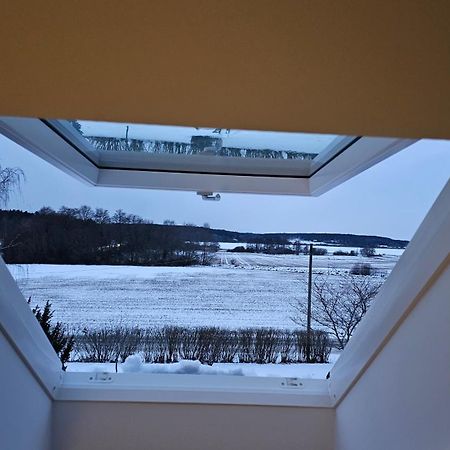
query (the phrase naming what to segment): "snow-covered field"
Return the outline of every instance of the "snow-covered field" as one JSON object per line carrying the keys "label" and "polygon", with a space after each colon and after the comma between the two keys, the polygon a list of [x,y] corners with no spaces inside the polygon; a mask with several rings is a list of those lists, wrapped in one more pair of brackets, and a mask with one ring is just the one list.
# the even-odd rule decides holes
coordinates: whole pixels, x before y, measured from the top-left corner
{"label": "snow-covered field", "polygon": [[[55,319],[75,328],[86,326],[91,327],[118,324],[146,327],[168,325],[194,326],[209,325],[233,328],[252,326],[290,328],[294,326],[290,319],[292,302],[306,300],[307,288],[306,284],[308,257],[304,255],[273,255],[233,253],[223,251],[218,254],[217,265],[208,267],[160,267],[43,265],[9,266],[25,297],[32,297],[32,305],[41,304],[50,299],[55,310]],[[331,283],[336,282],[340,274],[348,272],[355,263],[370,263],[382,278],[388,275],[398,260],[398,255],[387,254],[376,258],[325,256],[314,256],[314,276],[326,276]]]}
{"label": "snow-covered field", "polygon": [[[32,305],[51,301],[55,311],[54,318],[76,329],[86,326],[90,328],[118,324],[143,327],[170,325],[192,326],[211,325],[233,328],[248,327],[258,327],[295,328],[290,318],[292,311],[291,304],[298,301],[306,301],[308,256],[235,253],[222,251],[217,254],[216,265],[207,267],[162,267],[41,265],[9,266],[25,297],[32,297]],[[118,364],[118,372],[141,371],[153,373],[189,373],[311,378],[324,379],[340,354],[333,352],[328,364],[267,364],[217,363],[212,366],[202,366],[197,362],[185,362],[173,364]],[[400,255],[387,253],[383,256],[372,258],[341,256],[314,256],[314,276],[326,277],[330,283],[338,283],[340,275],[347,273],[357,263],[370,263],[381,279],[386,278],[398,260]],[[82,363],[72,362],[68,364],[68,371],[116,371],[113,363]]]}
{"label": "snow-covered field", "polygon": [[[349,253],[350,251],[354,251],[357,255],[361,249],[358,247],[353,247],[333,246],[328,244],[302,240],[302,244],[308,244],[312,243],[317,248],[322,248],[326,250],[330,254],[336,251],[341,251]],[[377,248],[376,251],[377,254],[383,256],[401,256],[405,249],[381,248]],[[253,244],[250,243],[227,242],[219,242],[220,250],[231,250],[239,246],[245,247]]]}

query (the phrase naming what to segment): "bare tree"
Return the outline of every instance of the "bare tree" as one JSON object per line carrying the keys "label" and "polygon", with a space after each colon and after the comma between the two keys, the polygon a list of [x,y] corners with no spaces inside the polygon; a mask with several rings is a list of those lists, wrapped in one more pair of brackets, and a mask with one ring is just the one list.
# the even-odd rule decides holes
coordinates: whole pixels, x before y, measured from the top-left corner
{"label": "bare tree", "polygon": [[218,244],[216,243],[202,242],[199,244],[200,250],[199,261],[201,265],[211,265],[213,262],[215,258],[215,254],[220,248]]}
{"label": "bare tree", "polygon": [[376,256],[376,252],[374,248],[372,247],[364,247],[360,249],[360,252],[361,256],[368,257],[372,257]]}
{"label": "bare tree", "polygon": [[23,171],[19,168],[2,168],[0,165],[0,206],[5,206],[8,202],[10,198],[11,193],[14,188],[20,188],[20,184],[24,179],[24,175]]}
{"label": "bare tree", "polygon": [[79,219],[84,220],[93,220],[94,216],[94,212],[90,206],[86,205],[83,205],[78,208],[78,213],[77,215]]}
{"label": "bare tree", "polygon": [[128,215],[121,209],[117,209],[114,214],[111,218],[111,221],[114,223],[121,224],[125,224],[129,223],[128,219]]}
{"label": "bare tree", "polygon": [[58,209],[58,214],[66,216],[74,219],[77,218],[78,218],[78,209],[76,208],[72,208],[64,206],[61,206],[59,210]]}
{"label": "bare tree", "polygon": [[56,214],[55,210],[52,208],[48,206],[44,206],[39,210],[37,212],[38,214],[43,215],[52,215]]}
{"label": "bare tree", "polygon": [[[6,206],[10,198],[11,193],[14,188],[19,189],[21,184],[25,177],[23,171],[19,168],[2,168],[0,165],[0,207]],[[14,246],[18,245],[19,233],[17,235],[5,242],[3,238],[0,235],[0,255],[2,255],[3,251]]]}
{"label": "bare tree", "polygon": [[96,208],[94,214],[93,219],[96,223],[101,224],[105,224],[110,223],[111,220],[109,214],[108,210],[101,208]]}
{"label": "bare tree", "polygon": [[137,215],[133,214],[128,214],[127,217],[128,223],[131,224],[142,224],[144,223],[144,219],[141,217]]}
{"label": "bare tree", "polygon": [[[372,301],[381,287],[382,283],[371,277],[349,274],[344,276],[339,285],[332,283],[326,278],[318,278],[314,281],[313,286],[312,320],[318,325],[324,328],[332,334],[336,340],[339,349],[343,349],[351,337],[354,331],[366,313]],[[306,321],[306,305],[304,301],[299,301],[292,305],[294,311],[291,319],[294,323],[304,326]]]}

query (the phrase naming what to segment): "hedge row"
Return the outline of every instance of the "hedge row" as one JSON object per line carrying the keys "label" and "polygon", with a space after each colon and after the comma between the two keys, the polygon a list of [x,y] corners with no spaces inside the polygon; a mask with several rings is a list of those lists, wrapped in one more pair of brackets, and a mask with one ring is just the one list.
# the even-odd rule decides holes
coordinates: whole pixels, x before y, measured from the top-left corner
{"label": "hedge row", "polygon": [[[156,329],[146,329],[117,326],[93,330],[84,329],[75,336],[75,348],[74,355],[76,360],[87,362],[109,362],[122,361],[131,354],[141,353],[147,363],[173,363],[182,360],[198,360],[204,364],[240,362],[245,363],[297,363],[306,361],[306,330],[284,330],[269,328],[250,328],[235,330],[213,327],[189,327],[168,326]],[[311,341],[311,362],[324,363],[328,361],[332,343],[327,333],[319,330],[313,330]]]}

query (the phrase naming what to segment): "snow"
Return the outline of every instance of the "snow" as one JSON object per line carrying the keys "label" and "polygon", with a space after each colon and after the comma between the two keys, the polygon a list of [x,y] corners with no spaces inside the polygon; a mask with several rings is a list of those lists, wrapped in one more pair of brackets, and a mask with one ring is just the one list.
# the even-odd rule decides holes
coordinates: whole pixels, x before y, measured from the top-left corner
{"label": "snow", "polygon": [[[349,247],[328,245],[328,244],[322,242],[310,241],[306,241],[302,240],[301,243],[303,245],[313,243],[315,248],[321,248],[326,249],[328,253],[332,254],[337,251],[341,251],[349,253],[352,251],[359,255],[360,247]],[[377,255],[382,256],[401,256],[405,249],[385,248],[376,248],[375,250]],[[232,250],[237,247],[240,246],[246,247],[253,244],[251,243],[225,242],[218,242],[221,250]],[[291,243],[295,243],[296,239],[290,239]]]}
{"label": "snow", "polygon": [[158,373],[191,374],[214,375],[244,375],[243,369],[234,364],[224,365],[217,365],[211,366],[203,364],[199,361],[184,360],[177,363],[169,364],[145,364],[139,355],[130,355],[125,361],[122,366],[122,372],[137,372]]}
{"label": "snow", "polygon": [[[331,254],[337,251],[341,251],[349,253],[349,252],[353,251],[358,254],[361,248],[359,247],[350,247],[334,246],[323,244],[319,244],[315,243],[314,247],[326,249]],[[405,249],[385,248],[376,248],[375,251],[377,256],[401,256]]]}
{"label": "snow", "polygon": [[221,250],[231,250],[238,246],[242,246],[245,247],[249,244],[245,243],[231,242],[218,242],[219,245]]}
{"label": "snow", "polygon": [[[32,305],[42,305],[47,300],[51,301],[55,311],[54,319],[61,321],[76,331],[85,326],[92,328],[115,325],[123,325],[144,327],[158,327],[166,325],[195,326],[215,326],[232,328],[255,327],[296,328],[291,319],[292,302],[306,301],[308,255],[272,255],[219,251],[214,266],[206,267],[163,267],[60,265],[8,265],[25,297],[32,297]],[[328,364],[309,364],[303,363],[281,364],[216,363],[211,366],[203,365],[198,361],[182,361],[172,364],[145,364],[139,355],[132,355],[123,363],[118,364],[118,372],[176,373],[277,377],[291,377],[324,379],[340,354],[333,351]],[[313,275],[326,277],[329,283],[339,283],[340,277],[345,274],[357,263],[370,263],[375,270],[379,279],[384,280],[398,261],[400,255],[390,254],[373,258],[342,256],[335,256],[331,254],[324,256],[313,256]],[[69,362],[68,371],[88,372],[93,371],[116,372],[115,363],[91,363]]]}
{"label": "snow", "polygon": [[[308,257],[304,255],[273,255],[219,252],[217,265],[208,267],[163,267],[56,265],[9,266],[25,297],[32,297],[32,305],[41,304],[50,299],[55,310],[54,318],[74,328],[87,326],[91,328],[118,324],[143,327],[151,327],[177,324],[181,326],[216,326],[232,328],[259,327],[293,328],[295,324],[290,320],[293,302],[306,300],[306,290]],[[367,262],[379,271],[379,277],[384,280],[399,259],[394,255],[373,258],[328,256],[314,256],[314,276],[325,276],[330,283],[337,283],[341,275],[347,273],[355,263]]]}
{"label": "snow", "polygon": [[[191,374],[214,375],[252,376],[261,377],[294,377],[306,379],[324,379],[339,357],[340,352],[332,352],[330,356],[330,362],[325,364],[305,364],[307,363],[282,364],[215,363],[211,366],[202,364],[198,361],[187,361],[187,360],[172,364],[144,364],[140,355],[130,355],[123,364],[118,364],[118,373],[134,373],[139,372],[165,374]],[[70,372],[106,372],[115,373],[115,363],[88,363],[70,362],[67,369]]]}
{"label": "snow", "polygon": [[[287,271],[303,273],[308,269],[309,255],[271,255],[260,253],[237,253],[220,251],[217,256],[221,266],[228,266],[241,267],[256,270],[261,269],[266,270]],[[327,249],[329,254],[322,256],[314,256],[313,263],[313,268],[316,273],[324,272],[343,271],[349,271],[356,263],[365,263],[370,264],[375,270],[390,272],[397,262],[400,255],[387,253],[383,255],[370,258],[359,256],[336,256],[331,253],[339,249],[348,252],[354,248],[340,247],[322,247]],[[382,249],[387,250],[395,251],[397,249]]]}

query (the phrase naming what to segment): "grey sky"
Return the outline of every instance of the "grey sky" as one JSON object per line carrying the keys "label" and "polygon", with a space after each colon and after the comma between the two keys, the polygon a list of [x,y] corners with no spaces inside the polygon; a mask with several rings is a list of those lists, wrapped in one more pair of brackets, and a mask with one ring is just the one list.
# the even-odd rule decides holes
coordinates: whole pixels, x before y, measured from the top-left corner
{"label": "grey sky", "polygon": [[8,208],[35,211],[45,205],[58,209],[62,205],[76,207],[85,204],[95,207],[102,207],[112,211],[119,208],[159,223],[166,219],[197,224],[209,223],[212,227],[232,230],[262,232],[332,232],[379,235],[402,239],[410,239],[450,176],[450,141],[439,141],[423,140],[404,150],[318,198],[232,194],[222,194],[221,202],[204,202],[193,192],[157,191],[133,189],[98,188],[87,185],[65,174],[4,137],[0,135],[0,166],[19,167],[25,172],[26,180],[19,194],[13,195]]}

